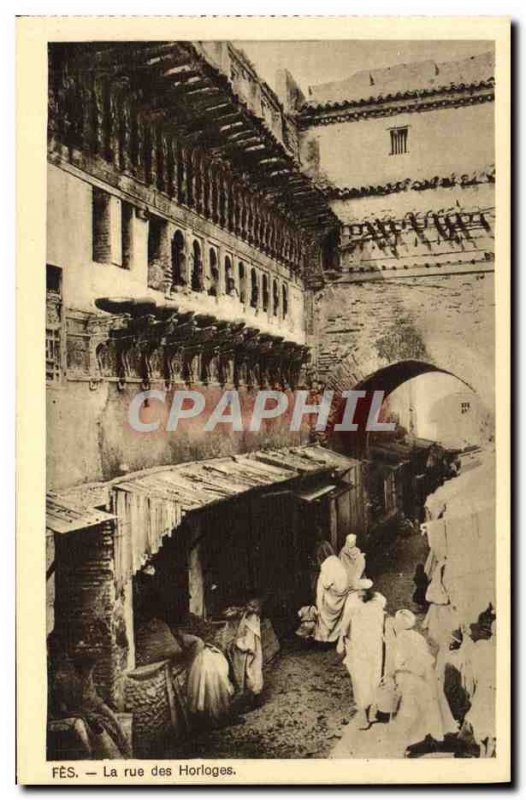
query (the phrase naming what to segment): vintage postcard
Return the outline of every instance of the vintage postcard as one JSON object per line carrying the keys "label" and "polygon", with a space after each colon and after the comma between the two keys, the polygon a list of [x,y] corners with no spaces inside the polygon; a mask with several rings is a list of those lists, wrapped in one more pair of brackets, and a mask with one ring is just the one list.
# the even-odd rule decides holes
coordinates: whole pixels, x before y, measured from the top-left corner
{"label": "vintage postcard", "polygon": [[510,326],[510,22],[502,18],[267,18],[19,18],[18,23],[18,781],[25,784],[208,784],[505,783],[510,781],[510,510],[509,506]]}

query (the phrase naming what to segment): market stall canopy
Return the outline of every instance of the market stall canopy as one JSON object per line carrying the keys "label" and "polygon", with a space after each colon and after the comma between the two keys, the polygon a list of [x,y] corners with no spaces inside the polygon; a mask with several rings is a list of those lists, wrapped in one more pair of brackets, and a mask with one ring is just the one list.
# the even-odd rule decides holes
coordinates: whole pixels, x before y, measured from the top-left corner
{"label": "market stall canopy", "polygon": [[425,525],[425,532],[437,566],[445,564],[444,584],[447,588],[450,603],[456,610],[460,624],[468,628],[489,605],[496,608],[495,569],[496,521],[494,500],[495,490],[495,463],[494,452],[481,454],[481,464],[466,473],[447,481],[426,500],[428,521]]}
{"label": "market stall canopy", "polygon": [[[327,474],[329,484],[334,485],[334,478],[345,473],[357,462],[318,445],[307,445],[296,447],[257,451],[244,454],[152,468],[117,478],[106,484],[106,498],[115,516],[108,516],[116,521],[115,550],[115,563],[117,583],[122,586],[134,574],[160,549],[164,537],[171,534],[181,523],[183,517],[191,511],[223,501],[249,491],[287,482],[305,475]],[[85,515],[104,513],[94,509],[84,508]],[[96,492],[99,503],[102,496],[99,486],[88,491]]]}
{"label": "market stall canopy", "polygon": [[496,485],[495,480],[495,456],[493,452],[479,454],[480,465],[465,471],[461,472],[459,476],[447,481],[426,499],[426,509],[430,519],[436,519],[442,515],[447,517],[464,516],[469,513],[476,513],[494,505]]}

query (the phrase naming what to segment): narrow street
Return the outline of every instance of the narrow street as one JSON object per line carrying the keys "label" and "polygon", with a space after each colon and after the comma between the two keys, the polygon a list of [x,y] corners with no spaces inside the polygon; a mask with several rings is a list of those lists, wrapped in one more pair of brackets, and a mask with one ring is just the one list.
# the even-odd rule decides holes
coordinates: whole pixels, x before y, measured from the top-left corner
{"label": "narrow street", "polygon": [[[305,649],[295,642],[284,644],[280,653],[266,671],[262,706],[243,715],[244,722],[218,730],[202,732],[177,748],[177,757],[238,758],[325,758],[332,754],[350,723],[354,710],[349,676],[335,650]],[[375,554],[368,553],[367,574],[375,581],[375,588],[386,596],[388,613],[394,613],[398,608],[405,607],[417,612],[411,600],[414,587],[412,580],[416,563],[425,560],[427,546],[423,536],[414,534],[379,547]]]}
{"label": "narrow street", "polygon": [[285,646],[265,673],[265,685],[261,707],[243,714],[245,722],[218,730],[206,731],[177,748],[177,757],[238,758],[326,758],[352,716],[353,708],[349,677],[334,650],[297,649],[292,643]]}

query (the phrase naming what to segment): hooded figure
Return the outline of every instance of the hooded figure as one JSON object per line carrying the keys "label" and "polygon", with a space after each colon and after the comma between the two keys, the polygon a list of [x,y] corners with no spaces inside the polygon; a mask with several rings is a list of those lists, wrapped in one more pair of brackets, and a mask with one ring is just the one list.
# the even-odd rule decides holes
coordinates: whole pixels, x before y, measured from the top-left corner
{"label": "hooded figure", "polygon": [[338,643],[338,651],[344,656],[343,662],[349,673],[352,684],[354,701],[360,716],[359,727],[363,729],[368,728],[373,721],[371,711],[380,682],[382,673],[383,636],[386,599],[383,595],[372,590],[372,580],[362,579],[355,584],[356,590],[349,594],[345,603],[340,632],[340,639]]}
{"label": "hooded figure", "polygon": [[79,642],[70,655],[72,669],[61,671],[56,675],[53,687],[59,717],[74,717],[83,721],[88,738],[84,742],[89,751],[85,757],[93,759],[132,758],[132,749],[118,718],[98,693],[93,676],[96,660],[90,647],[84,642]]}
{"label": "hooded figure", "polygon": [[365,556],[362,552],[356,545],[356,535],[350,533],[346,538],[345,543],[340,552],[339,557],[346,571],[348,578],[348,585],[350,589],[354,589],[356,584],[362,577],[365,571]]}
{"label": "hooded figure", "polygon": [[416,616],[406,608],[396,612],[393,623],[395,649],[393,662],[394,676],[400,696],[400,703],[395,722],[401,740],[405,739],[406,746],[422,742],[428,735],[438,742],[443,741],[445,733],[456,733],[458,727],[450,713],[444,714],[448,701],[441,702],[442,688],[438,682],[434,667],[435,660],[423,636],[414,630]]}
{"label": "hooded figure", "polygon": [[261,639],[261,628],[260,619],[262,610],[260,601],[256,597],[247,603],[245,611],[239,623],[236,637],[231,654],[232,665],[238,688],[242,693],[247,692],[255,697],[260,695],[263,689],[263,657]]}
{"label": "hooded figure", "polygon": [[319,642],[337,642],[339,635],[339,625],[343,611],[344,605],[349,589],[347,573],[340,559],[335,555],[329,542],[322,542],[318,548],[316,555],[320,570],[316,590],[316,604],[317,614],[314,639]]}

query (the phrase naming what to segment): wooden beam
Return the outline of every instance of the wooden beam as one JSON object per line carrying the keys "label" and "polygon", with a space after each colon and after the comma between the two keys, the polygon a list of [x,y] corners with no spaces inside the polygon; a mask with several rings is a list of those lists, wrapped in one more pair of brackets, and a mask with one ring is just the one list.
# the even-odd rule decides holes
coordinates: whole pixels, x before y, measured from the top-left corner
{"label": "wooden beam", "polygon": [[239,128],[239,126],[243,126],[244,122],[240,120],[241,121],[235,121],[231,123],[220,126],[219,125],[219,130],[220,132],[232,130],[234,128]]}
{"label": "wooden beam", "polygon": [[214,105],[209,106],[205,106],[204,109],[206,112],[210,112],[217,111],[224,108],[230,108],[231,104],[227,101]]}
{"label": "wooden beam", "polygon": [[197,88],[190,91],[185,92],[185,96],[190,97],[188,96],[193,96],[199,94],[212,94],[217,95],[220,91],[209,86],[202,86],[204,87]]}
{"label": "wooden beam", "polygon": [[181,59],[178,59],[178,65],[170,68],[161,73],[161,78],[168,78],[176,76],[188,77],[188,76],[201,74],[200,71],[186,61],[181,63]]}

